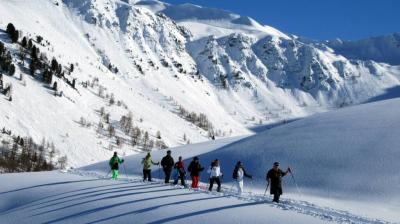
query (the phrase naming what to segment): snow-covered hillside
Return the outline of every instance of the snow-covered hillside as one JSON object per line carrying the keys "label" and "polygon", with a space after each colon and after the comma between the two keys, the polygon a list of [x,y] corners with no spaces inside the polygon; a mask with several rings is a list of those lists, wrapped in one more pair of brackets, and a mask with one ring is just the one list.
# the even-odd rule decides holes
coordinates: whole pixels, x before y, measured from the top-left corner
{"label": "snow-covered hillside", "polygon": [[[399,166],[400,146],[398,140],[400,129],[400,118],[397,113],[400,108],[400,99],[394,99],[345,108],[317,115],[276,126],[252,136],[229,138],[184,146],[171,149],[173,157],[184,156],[186,166],[194,155],[200,156],[200,163],[207,167],[210,161],[216,158],[220,159],[223,174],[223,193],[209,193],[202,190],[207,184],[203,182],[199,191],[164,185],[159,182],[143,183],[140,176],[142,169],[140,161],[144,154],[128,156],[120,167],[121,178],[119,182],[103,179],[109,170],[108,160],[66,173],[56,172],[46,172],[30,174],[5,174],[0,176],[0,181],[6,184],[0,185],[0,222],[9,223],[26,223],[30,222],[51,223],[94,223],[98,222],[119,223],[161,223],[241,223],[245,222],[258,223],[400,223],[398,214],[400,190]],[[280,204],[271,203],[270,195],[263,196],[265,187],[265,174],[273,162],[279,160],[284,170],[288,164],[292,167],[299,189],[295,187],[293,180],[290,176],[284,177],[284,193]],[[243,161],[247,171],[254,176],[253,182],[245,178],[245,193],[239,198],[231,183],[231,173],[237,160]],[[159,161],[166,150],[153,151],[153,161]],[[162,172],[153,166],[153,178],[162,179]],[[203,181],[207,181],[207,175],[204,171],[201,176]]]}
{"label": "snow-covered hillside", "polygon": [[[336,209],[344,209],[346,204],[353,202],[359,203],[361,214],[365,215],[369,214],[376,218],[385,216],[394,218],[397,210],[400,206],[400,180],[399,171],[400,145],[398,138],[400,131],[400,118],[398,114],[400,107],[400,99],[395,99],[349,107],[334,111],[319,114],[278,126],[255,135],[247,137],[219,140],[212,143],[196,144],[188,147],[180,147],[172,149],[172,154],[176,157],[182,155],[188,165],[194,155],[198,155],[203,166],[207,167],[211,161],[216,158],[220,160],[225,182],[230,181],[233,168],[238,160],[243,162],[247,171],[253,175],[254,179],[253,184],[261,189],[264,185],[266,171],[271,168],[273,162],[280,161],[284,170],[288,166],[292,167],[299,189],[297,190],[290,176],[285,178],[285,192],[289,193],[289,197],[297,197],[299,193],[304,197],[313,197],[337,200]],[[141,169],[140,161],[143,156],[141,154],[126,158],[126,171],[131,174],[140,175]],[[98,163],[82,169],[88,172],[106,173],[108,167],[107,163]],[[159,161],[165,153],[164,149],[153,153],[154,161]],[[207,175],[204,171],[202,181],[207,182]],[[156,166],[152,175],[158,176]],[[366,203],[373,206],[369,208],[361,203]],[[357,212],[356,207],[351,210]]]}
{"label": "snow-covered hillside", "polygon": [[[12,130],[15,135],[30,136],[38,143],[45,137],[47,142],[52,142],[62,155],[68,155],[68,164],[75,167],[106,159],[111,151],[115,150],[124,155],[131,154],[144,149],[168,147],[209,140],[213,135],[217,138],[250,134],[250,126],[305,116],[325,110],[363,102],[399,85],[400,67],[368,61],[350,60],[337,54],[327,46],[317,46],[299,40],[270,27],[262,25],[250,18],[225,11],[187,4],[175,6],[156,1],[84,0],[43,0],[15,1],[0,1],[0,39],[11,53],[16,69],[14,76],[3,75],[3,82],[12,88],[12,102],[2,95],[0,101],[0,127]],[[64,73],[54,77],[50,83],[44,83],[42,77],[44,70],[39,70],[32,76],[29,72],[32,60],[28,49],[21,48],[22,37],[29,38],[42,54],[43,61],[56,59]],[[13,23],[20,34],[19,44],[13,44],[5,32],[8,23]],[[57,92],[52,89],[57,81]],[[70,69],[71,63],[75,69]]]}

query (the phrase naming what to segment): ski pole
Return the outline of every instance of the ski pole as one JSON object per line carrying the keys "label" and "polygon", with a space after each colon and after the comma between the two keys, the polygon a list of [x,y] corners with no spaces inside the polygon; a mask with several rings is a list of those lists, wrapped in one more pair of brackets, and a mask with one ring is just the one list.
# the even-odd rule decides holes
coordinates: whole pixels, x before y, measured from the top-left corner
{"label": "ski pole", "polygon": [[235,183],[236,182],[232,182],[232,184],[229,190],[229,192],[232,192],[233,187]]}
{"label": "ski pole", "polygon": [[269,187],[269,181],[266,188],[266,189],[264,193],[264,198],[266,195],[267,191]]}
{"label": "ski pole", "polygon": [[127,180],[128,180],[128,176],[126,170],[125,165],[126,164],[122,163],[124,170]]}
{"label": "ski pole", "polygon": [[250,192],[249,193],[251,198],[252,194],[253,182],[251,178],[250,182],[250,186],[249,189],[250,187]]}
{"label": "ski pole", "polygon": [[104,178],[106,179],[110,173],[111,171],[111,169],[110,169],[107,174],[106,174]]}
{"label": "ski pole", "polygon": [[292,179],[295,184],[297,190],[299,194],[300,197],[301,195],[301,194],[298,186],[296,181],[295,180],[293,173],[290,171],[289,172],[291,175]]}
{"label": "ski pole", "polygon": [[161,179],[161,167],[159,163],[158,166],[159,167],[158,170],[158,178],[160,182]]}

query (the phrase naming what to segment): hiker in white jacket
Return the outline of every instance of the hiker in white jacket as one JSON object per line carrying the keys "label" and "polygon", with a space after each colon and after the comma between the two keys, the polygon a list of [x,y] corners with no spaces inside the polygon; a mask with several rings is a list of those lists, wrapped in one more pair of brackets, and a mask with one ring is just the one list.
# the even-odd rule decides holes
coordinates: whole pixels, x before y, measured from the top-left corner
{"label": "hiker in white jacket", "polygon": [[212,191],[213,186],[214,182],[216,182],[218,186],[217,191],[220,192],[221,190],[221,184],[220,177],[222,177],[223,176],[221,172],[219,164],[219,160],[217,159],[213,161],[207,172],[208,173],[210,174],[210,180],[209,191]]}
{"label": "hiker in white jacket", "polygon": [[252,175],[247,174],[245,170],[241,161],[238,161],[235,167],[233,172],[233,176],[232,176],[236,183],[236,185],[238,190],[238,194],[239,196],[242,194],[243,190],[243,182],[244,177],[246,177],[252,179]]}

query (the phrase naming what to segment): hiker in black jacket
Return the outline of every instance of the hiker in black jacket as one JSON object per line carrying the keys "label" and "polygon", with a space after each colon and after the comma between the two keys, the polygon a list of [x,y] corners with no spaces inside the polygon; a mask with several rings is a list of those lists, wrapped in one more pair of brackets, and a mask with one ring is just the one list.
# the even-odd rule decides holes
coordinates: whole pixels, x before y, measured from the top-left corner
{"label": "hiker in black jacket", "polygon": [[279,203],[279,199],[283,192],[282,189],[282,177],[284,177],[287,173],[291,172],[291,170],[289,166],[285,172],[280,169],[279,168],[279,162],[275,162],[273,165],[273,168],[269,170],[266,176],[267,181],[269,186],[270,186],[270,194],[273,195],[274,195],[273,202]]}
{"label": "hiker in black jacket", "polygon": [[171,155],[171,151],[169,149],[166,156],[162,158],[161,163],[161,165],[165,174],[165,183],[169,183],[170,178],[174,164],[174,160]]}
{"label": "hiker in black jacket", "polygon": [[198,188],[198,184],[199,180],[200,172],[204,170],[204,169],[199,162],[199,158],[197,156],[195,157],[194,157],[188,168],[188,170],[190,173],[192,180],[192,188]]}

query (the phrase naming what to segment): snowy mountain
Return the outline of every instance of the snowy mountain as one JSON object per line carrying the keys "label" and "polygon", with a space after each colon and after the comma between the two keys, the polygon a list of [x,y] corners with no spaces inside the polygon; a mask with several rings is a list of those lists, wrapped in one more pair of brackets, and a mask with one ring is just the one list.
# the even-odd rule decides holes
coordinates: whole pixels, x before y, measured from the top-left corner
{"label": "snowy mountain", "polygon": [[[3,74],[3,82],[10,87],[9,95],[0,98],[0,128],[4,127],[16,136],[30,136],[37,142],[45,141],[54,144],[60,154],[68,156],[68,164],[75,167],[106,159],[113,150],[125,155],[153,148],[169,147],[209,140],[213,136],[218,138],[251,134],[250,126],[285,120],[367,101],[399,85],[400,67],[372,61],[355,60],[339,54],[327,45],[304,42],[294,36],[285,34],[271,27],[263,25],[248,17],[217,9],[211,9],[189,4],[172,5],[156,1],[82,0],[34,0],[30,1],[0,1],[0,40],[11,54],[16,70],[14,75]],[[39,50],[40,64],[49,64],[30,73],[32,63],[31,47],[21,48],[24,36]],[[8,23],[12,23],[20,33],[19,43],[13,43],[5,32]],[[54,58],[57,62],[51,80],[46,79]]]}
{"label": "snowy mountain", "polygon": [[393,33],[387,35],[369,38],[361,40],[355,41],[344,41],[339,39],[325,42],[325,44],[334,49],[336,53],[340,54],[350,59],[369,60],[386,63],[394,65],[400,65],[400,33]]}

